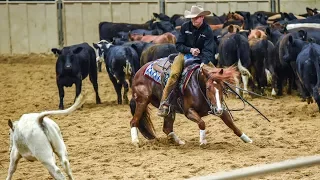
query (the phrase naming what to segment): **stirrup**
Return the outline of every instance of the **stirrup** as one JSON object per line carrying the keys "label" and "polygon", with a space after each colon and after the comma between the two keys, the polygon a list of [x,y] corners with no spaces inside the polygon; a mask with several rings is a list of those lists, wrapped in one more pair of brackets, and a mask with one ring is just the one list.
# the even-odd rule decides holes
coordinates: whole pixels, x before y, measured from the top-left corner
{"label": "stirrup", "polygon": [[170,111],[170,105],[165,101],[162,103],[161,103],[158,109],[157,115],[163,117],[165,117],[169,115]]}

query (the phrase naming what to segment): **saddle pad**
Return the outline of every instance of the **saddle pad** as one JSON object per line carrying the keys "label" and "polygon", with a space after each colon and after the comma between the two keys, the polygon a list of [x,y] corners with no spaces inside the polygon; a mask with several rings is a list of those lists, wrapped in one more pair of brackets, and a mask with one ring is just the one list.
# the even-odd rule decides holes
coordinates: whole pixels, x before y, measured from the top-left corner
{"label": "saddle pad", "polygon": [[185,89],[189,81],[191,76],[196,69],[200,67],[200,65],[198,64],[194,64],[190,65],[183,69],[183,70],[180,81],[179,82],[179,89],[182,94],[184,94]]}
{"label": "saddle pad", "polygon": [[[189,81],[191,76],[196,69],[200,67],[200,65],[198,64],[193,64],[183,69],[183,71],[178,83],[180,85],[178,86],[181,93],[184,94],[184,91]],[[161,85],[163,84],[164,85],[166,84],[170,74],[165,74],[165,76],[163,80],[161,78],[161,73],[158,72],[153,69],[153,63],[149,64],[151,65],[148,65],[144,72],[144,76],[145,76],[151,79],[157,83]]]}
{"label": "saddle pad", "polygon": [[[144,72],[144,76],[145,76],[153,80],[157,83],[161,85],[162,84],[161,77],[161,73],[160,73],[153,68],[154,63],[150,63],[152,64],[148,65]],[[165,75],[168,77],[166,78],[165,79],[165,84],[169,76],[169,74]]]}

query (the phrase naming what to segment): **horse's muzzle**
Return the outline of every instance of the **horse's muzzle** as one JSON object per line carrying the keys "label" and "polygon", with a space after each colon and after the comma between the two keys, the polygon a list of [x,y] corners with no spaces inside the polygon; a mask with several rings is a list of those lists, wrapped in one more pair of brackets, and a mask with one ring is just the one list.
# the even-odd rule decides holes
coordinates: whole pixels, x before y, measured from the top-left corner
{"label": "horse's muzzle", "polygon": [[217,107],[213,109],[214,116],[215,115],[219,116],[222,115],[224,109],[222,108],[217,108]]}

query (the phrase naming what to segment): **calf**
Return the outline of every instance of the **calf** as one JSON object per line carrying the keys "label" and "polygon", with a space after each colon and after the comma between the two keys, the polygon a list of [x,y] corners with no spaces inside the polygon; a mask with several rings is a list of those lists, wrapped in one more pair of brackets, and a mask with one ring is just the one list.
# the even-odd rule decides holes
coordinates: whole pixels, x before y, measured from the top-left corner
{"label": "calf", "polygon": [[104,60],[109,77],[112,82],[117,93],[118,104],[122,104],[122,100],[121,93],[122,85],[124,88],[124,93],[123,98],[126,104],[128,100],[127,94],[129,89],[129,83],[131,86],[132,79],[140,67],[139,62],[138,55],[132,47],[128,46],[116,46],[111,43],[107,41],[101,41],[97,44],[93,43],[93,45],[98,51],[100,58]]}
{"label": "calf", "polygon": [[18,121],[12,123],[10,119],[8,122],[10,129],[10,163],[8,173],[7,180],[11,180],[12,176],[15,171],[17,167],[18,162],[22,157],[30,161],[38,160],[46,167],[52,177],[58,180],[65,179],[65,177],[57,166],[55,162],[55,158],[54,153],[59,157],[62,166],[70,179],[73,179],[72,173],[69,162],[67,150],[62,137],[59,126],[51,119],[44,116],[53,115],[64,114],[68,114],[72,112],[81,106],[84,102],[85,98],[80,93],[74,104],[69,108],[65,110],[50,111],[46,111],[39,113],[35,113],[23,114]]}
{"label": "calf", "polygon": [[78,44],[66,47],[61,50],[56,48],[51,49],[54,54],[58,54],[58,58],[56,64],[56,80],[59,92],[60,101],[59,108],[64,109],[63,99],[64,97],[64,86],[71,87],[74,83],[76,87],[76,98],[80,94],[82,86],[82,80],[86,78],[89,75],[90,80],[93,85],[96,95],[96,103],[100,105],[101,101],[98,92],[97,74],[97,70],[96,57],[94,49],[86,43],[81,43],[83,44]]}
{"label": "calf", "polygon": [[[298,76],[304,87],[305,93],[308,99],[311,99],[309,95],[312,95],[316,102],[318,106],[320,113],[320,96],[319,92],[320,84],[320,45],[318,45],[314,43],[309,43],[311,44],[306,45],[303,49],[299,54],[296,61],[297,67]],[[311,102],[308,100],[308,104],[309,103]]]}

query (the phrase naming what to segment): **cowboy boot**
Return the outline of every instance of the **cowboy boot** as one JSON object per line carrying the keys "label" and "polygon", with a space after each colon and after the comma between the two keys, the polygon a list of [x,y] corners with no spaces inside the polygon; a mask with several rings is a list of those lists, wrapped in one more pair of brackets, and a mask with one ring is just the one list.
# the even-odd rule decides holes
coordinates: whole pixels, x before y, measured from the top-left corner
{"label": "cowboy boot", "polygon": [[166,85],[163,91],[163,92],[160,104],[157,115],[161,116],[162,117],[166,117],[169,113],[169,102],[167,102],[168,97],[171,92],[176,86],[176,84],[181,73],[184,65],[184,56],[183,54],[179,54],[175,59],[171,67],[171,71],[170,76]]}

